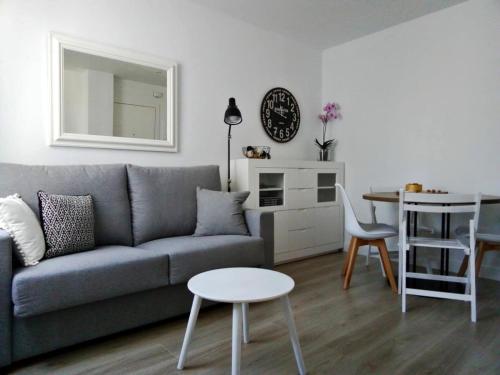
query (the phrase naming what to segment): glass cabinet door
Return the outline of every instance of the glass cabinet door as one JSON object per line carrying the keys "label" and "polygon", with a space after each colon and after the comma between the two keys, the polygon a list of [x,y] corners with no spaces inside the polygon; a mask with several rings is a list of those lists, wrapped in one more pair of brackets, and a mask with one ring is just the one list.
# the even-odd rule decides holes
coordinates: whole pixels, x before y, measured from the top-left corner
{"label": "glass cabinet door", "polygon": [[318,172],[317,175],[317,203],[332,203],[336,201],[336,191],[335,187],[336,179],[336,173]]}
{"label": "glass cabinet door", "polygon": [[258,172],[259,188],[259,207],[263,207],[284,206],[284,173],[264,172]]}

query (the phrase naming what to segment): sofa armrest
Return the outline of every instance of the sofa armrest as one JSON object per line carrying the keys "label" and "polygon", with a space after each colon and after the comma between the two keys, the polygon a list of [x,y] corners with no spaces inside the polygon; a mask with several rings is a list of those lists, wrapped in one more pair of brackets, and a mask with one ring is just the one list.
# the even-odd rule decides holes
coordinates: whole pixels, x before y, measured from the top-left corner
{"label": "sofa armrest", "polygon": [[271,269],[274,267],[274,216],[273,212],[265,212],[257,210],[245,210],[245,219],[251,236],[260,237],[264,239],[265,255],[265,267]]}
{"label": "sofa armrest", "polygon": [[12,314],[11,295],[12,273],[12,241],[10,235],[5,231],[0,228],[0,367],[8,365],[11,363],[11,326]]}

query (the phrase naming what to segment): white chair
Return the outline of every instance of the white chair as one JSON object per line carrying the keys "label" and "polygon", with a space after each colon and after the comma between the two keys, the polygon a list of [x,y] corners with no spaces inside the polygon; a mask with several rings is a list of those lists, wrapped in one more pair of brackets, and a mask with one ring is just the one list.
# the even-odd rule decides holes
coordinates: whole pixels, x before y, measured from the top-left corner
{"label": "white chair", "polygon": [[368,224],[364,223],[360,223],[357,219],[353,209],[345,191],[341,185],[337,183],[335,185],[341,196],[344,204],[345,227],[347,232],[352,236],[349,247],[348,254],[345,261],[342,274],[344,278],[343,288],[348,290],[350,283],[358,250],[360,246],[369,245],[377,246],[382,262],[383,266],[393,292],[397,293],[397,286],[395,281],[391,263],[385,241],[385,238],[397,236],[398,232],[394,227],[385,224],[373,223]]}
{"label": "white chair", "polygon": [[[388,247],[389,256],[392,261],[398,261],[398,293],[401,293],[401,273],[402,275],[401,266],[399,259],[401,258],[399,250],[399,245],[398,243],[396,251],[395,251]],[[370,265],[369,264],[369,260],[371,257],[379,259],[382,274],[384,278],[386,277],[382,261],[380,257],[377,252],[372,252],[372,246],[368,246],[366,257],[366,266]],[[384,192],[394,192],[399,191],[399,188],[394,187],[378,187],[370,186],[369,190],[371,194],[375,193]],[[370,207],[370,211],[372,223],[378,223],[377,212],[377,207],[374,202],[375,201],[369,200]],[[434,228],[422,225],[421,218],[423,216],[420,216],[418,222],[418,230],[428,232],[432,235],[434,232]],[[427,272],[431,274],[433,269],[432,262],[429,258],[426,263]]]}
{"label": "white chair", "polygon": [[[402,271],[401,285],[402,301],[402,313],[406,312],[407,295],[413,295],[466,301],[471,303],[471,321],[476,322],[476,274],[474,265],[477,225],[479,214],[481,198],[481,194],[472,195],[468,194],[441,194],[407,193],[400,189],[399,220],[400,242],[402,258],[400,262]],[[442,239],[426,237],[410,237],[407,232],[406,217],[407,212],[446,213],[474,213],[474,219],[469,221],[469,236],[468,241],[457,239]],[[406,256],[411,246],[424,247],[437,250],[444,248],[462,251],[465,255],[470,255],[468,267],[469,271],[467,277],[428,274],[426,273],[410,272],[406,271]],[[465,294],[411,288],[407,288],[407,278],[429,280],[446,281],[466,284]]]}
{"label": "white chair", "polygon": [[[372,251],[372,247],[370,245],[367,250],[366,259],[366,266],[369,266],[369,258],[378,258],[380,262],[381,270],[383,277],[386,277],[383,267],[382,262],[377,252]],[[381,187],[370,186],[369,190],[371,194],[375,193],[386,192],[395,192],[399,191],[399,187]],[[370,211],[372,223],[377,223],[378,221],[376,212],[377,208],[374,201],[370,200],[369,203],[370,207]],[[421,215],[418,220],[418,230],[423,232],[427,232],[434,235],[434,230],[432,227],[426,226],[422,224]],[[387,249],[392,260],[399,259],[399,245],[396,251],[391,251],[391,248]],[[427,270],[428,273],[432,273],[432,269],[433,269],[431,260],[429,259],[426,264]],[[398,276],[399,282],[400,278],[401,272],[398,272]],[[397,285],[400,291],[400,281]],[[411,222],[411,227],[413,224]]]}
{"label": "white chair", "polygon": [[[481,266],[484,256],[487,251],[500,251],[500,231],[498,228],[486,227],[479,227],[478,231],[476,234],[477,247],[478,247],[477,255],[475,261],[476,273],[476,277],[479,277]],[[458,276],[464,276],[466,271],[469,260],[469,256],[465,255],[463,259],[462,263],[458,272]],[[467,236],[466,227],[458,227],[454,233],[459,237]]]}
{"label": "white chair", "polygon": [[[367,249],[365,265],[368,266],[370,258],[377,258],[379,261],[383,277],[386,277],[382,261],[377,251],[372,251],[372,247],[370,244]],[[369,190],[371,194],[375,193],[384,192],[391,192],[398,191],[400,188],[390,187],[378,187],[370,186]],[[377,207],[374,202],[375,201],[370,200],[369,202],[370,208],[370,212],[372,224],[377,224],[378,222],[376,211]],[[389,247],[388,251],[390,256],[395,253]]]}

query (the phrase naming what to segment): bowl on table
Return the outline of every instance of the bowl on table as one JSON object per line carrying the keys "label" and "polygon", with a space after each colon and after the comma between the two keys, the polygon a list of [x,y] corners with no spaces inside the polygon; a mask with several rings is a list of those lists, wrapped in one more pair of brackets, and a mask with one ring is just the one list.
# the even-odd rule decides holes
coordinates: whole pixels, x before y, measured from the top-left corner
{"label": "bowl on table", "polygon": [[271,147],[269,146],[247,146],[242,148],[242,152],[245,157],[252,159],[270,159],[271,157],[270,153]]}

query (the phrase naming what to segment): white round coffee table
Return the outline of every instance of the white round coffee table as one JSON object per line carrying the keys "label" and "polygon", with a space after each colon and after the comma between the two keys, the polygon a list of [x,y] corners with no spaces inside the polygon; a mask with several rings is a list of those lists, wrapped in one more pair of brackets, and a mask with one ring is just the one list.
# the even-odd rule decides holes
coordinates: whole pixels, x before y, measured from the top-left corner
{"label": "white round coffee table", "polygon": [[189,290],[194,294],[194,298],[177,368],[182,371],[185,363],[188,348],[195,326],[202,299],[233,304],[232,343],[232,375],[240,374],[240,366],[242,331],[243,324],[243,339],[245,343],[249,343],[248,310],[248,304],[276,299],[281,299],[285,316],[287,321],[289,333],[299,372],[302,375],[306,374],[299,341],[293,317],[291,306],[288,295],[293,289],[295,284],[292,278],[279,272],[257,268],[226,268],[208,271],[197,275],[191,278],[188,283]]}

